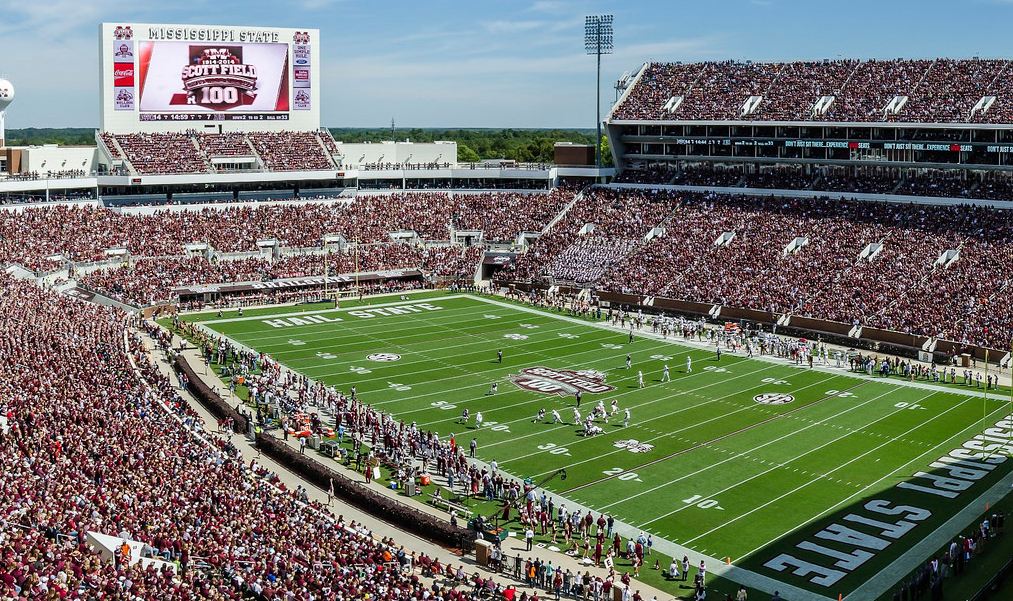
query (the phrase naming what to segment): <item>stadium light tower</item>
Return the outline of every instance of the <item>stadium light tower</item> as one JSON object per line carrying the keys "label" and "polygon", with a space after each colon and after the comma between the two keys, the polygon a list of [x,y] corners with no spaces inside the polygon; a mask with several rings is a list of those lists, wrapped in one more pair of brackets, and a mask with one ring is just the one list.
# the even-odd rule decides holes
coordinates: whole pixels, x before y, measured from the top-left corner
{"label": "stadium light tower", "polygon": [[595,16],[587,16],[585,20],[585,49],[587,55],[596,55],[597,59],[596,102],[596,119],[597,133],[595,144],[596,167],[601,168],[601,131],[600,100],[601,54],[611,54],[614,48],[613,39],[613,15],[597,15]]}
{"label": "stadium light tower", "polygon": [[0,78],[0,148],[6,147],[5,128],[5,115],[7,107],[12,103],[15,95],[14,87],[8,80]]}

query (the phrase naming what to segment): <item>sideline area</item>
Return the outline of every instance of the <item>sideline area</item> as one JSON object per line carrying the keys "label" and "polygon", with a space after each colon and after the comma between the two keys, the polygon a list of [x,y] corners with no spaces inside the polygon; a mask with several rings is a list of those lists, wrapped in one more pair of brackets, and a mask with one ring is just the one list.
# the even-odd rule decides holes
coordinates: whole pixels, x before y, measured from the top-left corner
{"label": "sideline area", "polygon": [[[942,543],[963,530],[980,512],[977,507],[987,502],[993,503],[1008,494],[1011,475],[969,504],[966,509],[924,539],[892,564],[888,574],[882,574],[862,587],[860,597],[874,593],[878,596],[893,587],[893,580],[899,579],[908,571],[907,566],[916,567]],[[735,566],[726,566],[719,560],[659,539],[655,539],[655,549],[671,556],[687,555],[708,561],[708,572],[747,584],[752,588],[770,593],[778,589],[785,598],[814,600],[828,598],[811,592],[799,589]],[[587,326],[622,332],[626,330],[602,322],[578,318],[508,300],[502,300],[481,295],[467,294],[469,298],[499,306]],[[911,382],[891,377],[887,382],[902,386],[974,396],[985,396],[982,392],[923,382]],[[242,320],[292,316],[323,312],[284,313],[284,307],[278,307],[278,312],[242,318],[203,321],[201,325]],[[655,339],[688,347],[705,348],[708,344],[677,338],[666,338],[640,330],[636,336]],[[853,372],[845,368],[816,365],[815,370],[867,380],[886,380],[881,377],[873,377]],[[415,503],[417,509],[445,518],[447,514],[424,503]],[[515,549],[523,549],[523,542],[516,538],[505,542],[504,549],[509,554]],[[617,523],[619,532],[626,537],[636,536],[637,528]],[[226,388],[211,371],[206,383],[216,388]],[[553,562],[558,564],[557,557],[572,561],[579,571],[587,567],[559,553],[552,556]],[[375,483],[370,487],[384,494],[397,497],[397,493]],[[769,356],[754,357],[772,363],[785,364],[785,359]],[[195,366],[203,363],[197,350],[190,348],[189,352],[195,359]],[[398,302],[367,305],[371,307],[397,306]],[[296,440],[290,440],[287,445],[296,450],[300,449]],[[326,459],[313,453],[313,460],[323,463]],[[566,504],[586,510],[570,500]],[[430,297],[435,300],[455,297],[451,296]],[[354,307],[330,310],[347,311]],[[240,344],[230,341],[238,347],[245,348]],[[238,397],[233,397],[234,402],[239,402]],[[512,549],[507,543],[514,543]]]}
{"label": "sideline area", "polygon": [[[514,578],[508,572],[490,573],[488,569],[479,567],[473,554],[463,557],[454,550],[442,547],[344,503],[339,499],[334,499],[329,506],[336,513],[363,524],[372,531],[375,537],[391,537],[408,550],[425,554],[445,564],[462,565],[469,575],[479,570],[486,576],[491,576],[498,580],[506,579],[520,590],[543,591],[540,587],[527,587],[522,578]],[[288,469],[260,453],[249,438],[233,434],[230,440],[241,452],[245,462],[255,461],[273,472],[291,490],[303,485],[310,499],[328,505],[327,492],[315,486],[305,486],[306,482]],[[551,553],[552,565],[560,565],[576,574],[587,572],[606,578],[607,570],[592,567],[561,553]],[[509,537],[501,543],[504,555],[513,558],[536,558],[539,554],[526,551],[523,537]],[[160,371],[175,382],[174,372],[163,352],[158,350],[150,338],[143,334],[149,354],[156,358]],[[212,370],[197,374],[210,386],[217,389],[233,403],[241,403],[240,399],[228,391]],[[180,394],[201,417],[206,425],[215,423],[216,419],[186,390],[178,390]],[[645,599],[672,597],[672,592],[663,591],[637,581],[635,587]],[[198,366],[204,364],[199,351],[188,344],[182,355],[191,360],[191,365]],[[448,520],[448,513],[420,502],[412,505],[417,509]],[[370,490],[396,498],[395,492],[373,481],[369,486]],[[172,347],[178,348],[183,339],[173,334]],[[298,451],[298,445],[294,439],[286,444]],[[544,560],[550,559],[548,550],[540,549]],[[343,470],[348,469],[332,461],[330,466]],[[321,463],[323,458],[312,454],[313,459]],[[360,485],[367,486],[361,479]]]}

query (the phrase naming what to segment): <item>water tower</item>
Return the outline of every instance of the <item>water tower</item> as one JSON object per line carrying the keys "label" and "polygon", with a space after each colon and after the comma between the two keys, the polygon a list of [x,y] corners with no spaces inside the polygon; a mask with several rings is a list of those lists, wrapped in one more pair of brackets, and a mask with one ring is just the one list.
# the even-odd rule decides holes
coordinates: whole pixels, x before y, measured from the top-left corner
{"label": "water tower", "polygon": [[5,123],[6,109],[12,102],[15,96],[15,91],[13,86],[7,79],[0,79],[0,148],[4,148],[6,144],[5,131]]}

